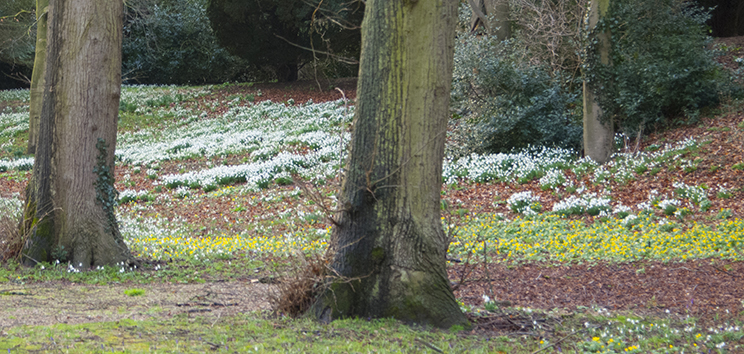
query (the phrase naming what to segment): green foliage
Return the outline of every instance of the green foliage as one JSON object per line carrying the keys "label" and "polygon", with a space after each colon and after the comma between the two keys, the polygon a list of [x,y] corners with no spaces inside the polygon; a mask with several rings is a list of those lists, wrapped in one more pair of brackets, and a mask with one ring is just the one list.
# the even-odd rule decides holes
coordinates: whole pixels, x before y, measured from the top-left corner
{"label": "green foliage", "polygon": [[204,0],[191,0],[176,3],[168,0],[135,0],[127,2],[127,15],[124,27],[123,56],[123,65],[122,70],[125,81],[141,83],[174,84],[201,83],[218,83],[238,78],[240,74],[245,74],[246,63],[238,58],[231,55],[223,48],[219,46],[206,15],[206,4]]}
{"label": "green foliage", "polygon": [[66,248],[62,245],[57,245],[52,251],[51,255],[52,259],[62,262],[64,262],[68,260],[68,251],[63,248]]}
{"label": "green foliage", "polygon": [[124,291],[124,294],[131,297],[144,295],[146,290],[138,288],[134,288],[132,289],[128,289]]}
{"label": "green foliage", "polygon": [[[522,148],[531,145],[554,146],[578,149],[581,143],[581,125],[580,92],[577,85],[571,85],[573,81],[564,77],[560,72],[551,72],[547,66],[536,65],[523,60],[526,53],[518,40],[500,42],[486,36],[462,35],[456,43],[455,65],[452,97],[454,105],[465,119],[460,121],[454,137],[464,148],[462,154],[473,152],[506,152],[514,148]],[[475,141],[478,145],[472,146]]]}
{"label": "green foliage", "polygon": [[24,76],[29,78],[33,65],[36,36],[35,23],[35,0],[2,0],[0,4],[0,89],[17,88]]}
{"label": "green foliage", "polygon": [[[711,49],[711,39],[705,34],[705,22],[709,17],[708,12],[682,0],[662,0],[640,1],[618,0],[612,2],[606,15],[599,22],[596,29],[588,36],[585,76],[587,84],[599,94],[599,102],[605,113],[605,117],[612,116],[621,130],[631,135],[637,133],[638,129],[647,126],[667,123],[671,119],[682,115],[694,120],[701,108],[717,105],[722,94],[730,95],[739,94],[740,89],[734,89],[730,79],[715,60],[715,52]],[[609,63],[605,65],[600,62],[597,49],[598,41],[596,34],[606,32],[611,33],[611,43]]]}
{"label": "green foliage", "polygon": [[[662,223],[654,216],[642,213],[626,215],[622,220],[617,215],[600,218],[589,224],[579,219],[565,219],[556,213],[552,215],[541,214],[507,220],[498,220],[489,215],[479,215],[470,219],[458,228],[457,235],[448,248],[452,257],[465,257],[469,254],[483,254],[484,244],[497,245],[493,251],[489,250],[498,262],[510,263],[529,262],[548,262],[554,264],[597,262],[618,263],[627,263],[645,260],[668,262],[710,258],[737,260],[744,258],[739,249],[744,233],[744,220],[735,218],[712,225],[695,224],[685,227],[666,216],[661,216]],[[680,208],[672,203],[663,203],[659,205],[660,213],[671,216]],[[718,217],[722,219],[727,218],[732,214],[721,213]],[[666,207],[673,210],[668,214]]]}
{"label": "green foliage", "polygon": [[[221,45],[225,46],[230,52],[261,68],[268,68],[273,71],[279,81],[297,81],[299,67],[313,59],[313,53],[301,47],[332,53],[339,56],[357,58],[360,50],[360,33],[359,28],[364,10],[363,2],[349,3],[343,0],[318,1],[288,0],[249,0],[245,1],[225,0],[209,0],[207,14]],[[317,56],[326,56],[318,52]]]}
{"label": "green foliage", "polygon": [[111,230],[115,230],[117,226],[114,208],[118,197],[116,189],[114,187],[114,179],[112,171],[107,161],[108,155],[108,145],[104,139],[98,138],[96,148],[99,152],[96,159],[96,166],[92,172],[97,175],[95,183],[96,195],[96,200],[101,206],[108,220],[108,226]]}

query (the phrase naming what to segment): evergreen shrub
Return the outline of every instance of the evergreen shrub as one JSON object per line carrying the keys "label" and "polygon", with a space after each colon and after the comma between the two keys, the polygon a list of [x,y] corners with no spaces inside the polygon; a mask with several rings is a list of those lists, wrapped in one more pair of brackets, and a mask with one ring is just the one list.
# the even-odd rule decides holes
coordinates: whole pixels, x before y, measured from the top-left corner
{"label": "evergreen shrub", "polygon": [[[682,117],[695,121],[701,108],[717,106],[722,96],[741,96],[741,89],[715,60],[716,52],[713,47],[705,25],[710,16],[708,11],[683,0],[613,0],[608,11],[588,37],[585,76],[590,87],[599,93],[599,102],[605,113],[605,117],[612,116],[620,130],[628,135],[637,134],[639,129],[653,125],[663,125]],[[609,31],[611,38],[609,63],[605,65],[600,62],[596,48],[598,43],[596,34]]]}
{"label": "evergreen shrub", "polygon": [[189,0],[177,2],[169,0],[134,0],[127,3],[127,15],[124,27],[123,54],[123,64],[122,71],[125,82],[153,84],[192,84],[219,83],[240,79],[241,75],[248,75],[248,66],[243,60],[231,55],[219,45],[206,14],[206,0]]}
{"label": "evergreen shrub", "polygon": [[518,39],[500,42],[490,37],[461,34],[456,43],[452,98],[456,117],[454,133],[451,138],[460,151],[453,151],[457,156],[475,152],[507,152],[515,148],[525,148],[531,145],[551,146],[576,149],[580,148],[582,131],[581,122],[581,91],[575,80],[568,77],[559,71],[553,72],[547,66],[525,60],[527,52]]}

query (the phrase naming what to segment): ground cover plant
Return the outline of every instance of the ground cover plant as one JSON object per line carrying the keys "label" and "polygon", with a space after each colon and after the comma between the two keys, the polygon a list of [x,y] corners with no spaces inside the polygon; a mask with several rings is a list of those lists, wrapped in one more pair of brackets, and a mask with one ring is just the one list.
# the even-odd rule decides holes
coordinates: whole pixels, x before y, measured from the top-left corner
{"label": "ground cover plant", "polygon": [[[125,86],[122,94],[115,184],[119,194],[117,213],[124,239],[143,262],[139,268],[119,266],[83,271],[65,261],[24,269],[13,258],[0,267],[0,293],[4,300],[0,350],[23,351],[35,350],[116,351],[312,351],[391,352],[408,351],[529,352],[735,352],[742,349],[744,228],[744,172],[740,166],[744,158],[744,118],[740,103],[733,102],[693,125],[653,134],[641,142],[639,152],[621,148],[611,163],[599,166],[564,149],[533,147],[509,153],[450,156],[444,163],[443,223],[450,238],[450,275],[463,309],[471,314],[475,328],[464,332],[409,328],[390,321],[347,320],[326,325],[251,312],[271,307],[268,294],[291,268],[323,253],[329,239],[331,212],[353,120],[354,82],[335,82],[342,89],[319,91],[316,83],[195,86]],[[28,132],[20,117],[27,109],[26,91],[2,91],[0,121],[0,215],[11,230],[33,159],[21,153]],[[47,298],[48,290],[64,284],[60,301],[72,308],[64,320],[51,299],[39,316],[17,311]],[[104,297],[114,305],[90,304],[102,289],[114,289]],[[187,292],[187,297],[167,298],[164,293]],[[264,295],[241,293],[260,286]]]}

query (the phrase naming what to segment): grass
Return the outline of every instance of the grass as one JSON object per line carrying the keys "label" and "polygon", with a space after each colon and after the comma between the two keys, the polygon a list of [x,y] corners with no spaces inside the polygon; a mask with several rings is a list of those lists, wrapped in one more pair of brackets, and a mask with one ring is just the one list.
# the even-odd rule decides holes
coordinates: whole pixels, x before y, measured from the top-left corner
{"label": "grass", "polygon": [[712,328],[698,328],[694,318],[652,318],[618,313],[614,314],[602,308],[581,310],[569,315],[559,312],[537,312],[524,309],[505,312],[482,313],[492,320],[504,315],[529,322],[524,326],[542,335],[530,336],[475,336],[454,329],[447,331],[407,326],[392,320],[366,320],[360,319],[338,320],[326,325],[306,319],[269,318],[260,313],[241,314],[209,320],[199,317],[178,316],[166,320],[120,321],[73,325],[31,326],[10,328],[3,332],[0,350],[9,352],[52,351],[83,353],[123,352],[130,353],[208,352],[353,353],[398,353],[405,352],[428,353],[442,352],[463,353],[534,353],[540,350],[549,352],[616,353],[635,353],[728,352],[727,344],[742,340],[741,324],[727,323]]}
{"label": "grass", "polygon": [[[57,325],[46,327],[28,327],[11,329],[0,344],[0,350],[13,352],[42,351],[73,351],[77,353],[99,353],[112,352],[145,353],[188,352],[192,353],[215,352],[262,353],[268,352],[299,353],[323,352],[328,353],[357,353],[373,351],[379,353],[422,352],[434,352],[433,348],[444,348],[448,351],[478,353],[492,353],[507,346],[499,342],[471,336],[462,336],[444,331],[429,331],[409,327],[390,320],[343,320],[324,325],[309,320],[263,319],[261,315],[248,314],[229,317],[212,322],[207,322],[197,318],[180,317],[165,321],[125,321],[77,325]],[[173,333],[172,328],[180,329]]]}

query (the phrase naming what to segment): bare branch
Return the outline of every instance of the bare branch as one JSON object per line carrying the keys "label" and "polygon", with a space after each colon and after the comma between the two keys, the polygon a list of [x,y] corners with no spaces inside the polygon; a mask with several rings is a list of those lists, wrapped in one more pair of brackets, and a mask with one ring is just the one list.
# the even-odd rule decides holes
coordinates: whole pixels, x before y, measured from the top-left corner
{"label": "bare branch", "polygon": [[341,56],[325,51],[315,50],[311,48],[305,47],[298,44],[294,43],[283,37],[277,34],[273,34],[278,38],[283,40],[289,44],[298,48],[313,52],[314,53],[319,53],[330,57],[340,62],[347,64],[354,65],[359,64],[358,60]]}

